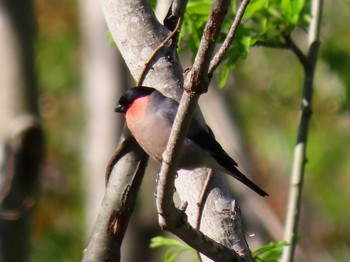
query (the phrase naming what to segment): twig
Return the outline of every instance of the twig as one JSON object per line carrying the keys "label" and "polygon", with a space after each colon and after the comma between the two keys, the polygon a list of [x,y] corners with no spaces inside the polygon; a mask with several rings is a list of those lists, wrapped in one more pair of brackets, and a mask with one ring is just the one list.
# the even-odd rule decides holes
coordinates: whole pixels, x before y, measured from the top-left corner
{"label": "twig", "polygon": [[273,42],[261,41],[257,41],[254,46],[261,46],[270,48],[281,49],[287,49],[292,51],[296,56],[300,62],[303,66],[308,66],[308,59],[307,57],[294,42],[290,35],[285,35],[284,37],[283,35],[284,42]]}
{"label": "twig", "polygon": [[[208,173],[207,177],[204,183],[197,205],[198,206],[197,217],[195,225],[195,229],[200,231],[200,227],[202,216],[203,211],[205,203],[205,198],[207,195],[208,191],[208,187],[213,174],[213,172],[211,168]],[[200,262],[202,262],[202,259],[199,251],[197,251],[197,255]]]}
{"label": "twig", "polygon": [[208,173],[207,177],[203,186],[203,188],[198,201],[197,206],[198,204],[197,218],[195,227],[198,231],[200,228],[201,220],[205,202],[205,198],[208,192],[208,187],[211,179],[213,175],[213,171],[211,168]]}
{"label": "twig", "polygon": [[290,35],[286,35],[288,36],[284,36],[284,38],[286,42],[286,44],[290,50],[294,53],[299,60],[303,67],[308,67],[310,62],[309,59],[301,50],[294,42]]}
{"label": "twig", "polygon": [[187,92],[193,95],[199,95],[206,92],[209,85],[210,80],[208,75],[210,60],[214,51],[215,46],[215,42],[220,32],[224,17],[226,16],[230,2],[230,1],[219,0],[221,1],[214,1],[209,19],[204,30],[199,49],[196,55],[193,67],[189,75],[188,80],[184,88]]}
{"label": "twig", "polygon": [[215,55],[210,64],[208,75],[211,76],[215,70],[222,60],[225,54],[231,45],[235,35],[243,17],[245,11],[247,7],[250,2],[250,0],[243,0],[238,10],[233,23],[222,45],[219,50]]}
{"label": "twig", "polygon": [[294,260],[294,255],[297,242],[298,227],[301,204],[301,197],[303,185],[305,166],[307,161],[306,154],[306,149],[307,145],[309,124],[312,111],[311,102],[312,104],[314,74],[315,70],[319,46],[319,35],[323,1],[321,0],[314,0],[312,3],[312,15],[313,19],[310,25],[309,51],[306,62],[302,63],[304,67],[304,84],[301,105],[301,113],[296,145],[294,155],[288,204],[284,237],[284,239],[291,244],[285,247],[284,250],[282,260],[284,262],[290,262]]}
{"label": "twig", "polygon": [[260,46],[271,48],[280,49],[290,49],[290,47],[284,42],[276,42],[260,41],[256,41],[254,45],[253,46],[261,47]]}
{"label": "twig", "polygon": [[148,71],[151,63],[157,54],[171,39],[175,37],[176,33],[177,35],[181,24],[181,18],[178,19],[175,29],[166,37],[166,38],[156,49],[149,58],[145,64],[143,69],[137,82],[137,86],[141,86]]}

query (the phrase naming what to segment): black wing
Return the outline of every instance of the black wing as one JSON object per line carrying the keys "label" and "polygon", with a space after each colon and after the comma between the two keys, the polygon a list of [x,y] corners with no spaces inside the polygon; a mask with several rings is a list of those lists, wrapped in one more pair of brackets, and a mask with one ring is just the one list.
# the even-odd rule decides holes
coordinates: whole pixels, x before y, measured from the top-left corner
{"label": "black wing", "polygon": [[[250,188],[257,193],[262,196],[267,196],[268,194],[250,180],[243,174],[237,169],[238,164],[227,154],[221,146],[216,140],[214,135],[211,129],[207,126],[206,130],[194,117],[191,123],[187,137],[200,147],[208,151],[216,161],[228,171],[229,171],[232,176]],[[162,109],[161,113],[173,124],[179,103],[174,100],[169,98],[164,98],[163,94],[156,92],[158,93],[153,93],[154,97],[156,103],[162,103],[162,106],[157,107]]]}
{"label": "black wing", "polygon": [[257,193],[262,196],[268,196],[268,194],[253,182],[249,179],[241,172],[237,168],[238,164],[227,154],[221,146],[216,140],[210,128],[208,127],[208,131],[200,128],[199,123],[195,120],[193,120],[188,134],[188,138],[190,139],[199,146],[207,150],[218,163],[227,170],[229,171],[231,176],[232,176],[245,185],[250,188]]}
{"label": "black wing", "polygon": [[187,137],[190,139],[199,146],[209,151],[214,158],[220,158],[220,156],[224,155],[228,158],[230,159],[230,164],[235,165],[233,166],[238,166],[238,165],[234,160],[230,158],[218,142],[217,142],[213,133],[209,126],[206,126],[207,130],[206,130],[202,127],[200,125],[196,119],[193,119]]}
{"label": "black wing", "polygon": [[[221,164],[221,162],[225,162],[229,161],[228,165],[232,165],[237,166],[237,164],[234,160],[230,158],[218,142],[217,142],[213,133],[209,126],[206,126],[206,129],[194,118],[191,123],[187,136],[191,140],[196,144],[201,147],[210,152],[215,159]],[[154,102],[159,104],[161,103],[163,104],[157,108],[161,108],[162,114],[169,120],[171,124],[173,124],[177,111],[179,103],[172,99],[163,96],[161,93],[157,92],[152,94],[155,100]],[[220,157],[222,160],[220,162]],[[173,109],[176,108],[176,110]]]}

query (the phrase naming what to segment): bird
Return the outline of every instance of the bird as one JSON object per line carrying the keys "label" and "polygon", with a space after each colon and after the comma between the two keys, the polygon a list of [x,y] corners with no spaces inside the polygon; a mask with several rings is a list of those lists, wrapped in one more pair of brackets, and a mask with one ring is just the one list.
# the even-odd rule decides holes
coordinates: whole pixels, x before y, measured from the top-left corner
{"label": "bird", "polygon": [[[165,96],[161,92],[151,87],[141,86],[128,88],[120,98],[115,108],[116,112],[125,114],[126,125],[138,143],[145,152],[156,161],[161,162],[163,153],[165,151],[179,104],[178,102]],[[230,175],[263,197],[268,196],[266,192],[245,176],[238,168],[238,164],[228,155],[217,141],[209,126],[203,127],[194,116],[191,122],[182,150],[182,154],[179,166],[179,169],[184,169],[191,170],[201,167],[206,167]]]}

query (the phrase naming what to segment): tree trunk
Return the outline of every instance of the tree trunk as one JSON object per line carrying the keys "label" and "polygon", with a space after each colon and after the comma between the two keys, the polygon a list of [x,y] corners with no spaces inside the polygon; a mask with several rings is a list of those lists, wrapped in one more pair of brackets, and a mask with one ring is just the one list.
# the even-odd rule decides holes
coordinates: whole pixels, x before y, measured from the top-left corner
{"label": "tree trunk", "polygon": [[43,134],[39,120],[37,101],[36,78],[34,66],[34,58],[33,47],[35,28],[35,24],[32,1],[25,1],[3,0],[0,4],[0,32],[2,41],[0,47],[0,181],[0,261],[28,261],[30,248],[30,232],[34,208],[38,200],[39,182],[39,169],[43,153]]}

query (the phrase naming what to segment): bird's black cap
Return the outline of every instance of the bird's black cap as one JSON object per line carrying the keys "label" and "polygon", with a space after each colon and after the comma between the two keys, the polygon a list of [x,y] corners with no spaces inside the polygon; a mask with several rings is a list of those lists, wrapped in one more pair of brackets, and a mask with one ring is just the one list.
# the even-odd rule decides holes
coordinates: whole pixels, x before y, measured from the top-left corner
{"label": "bird's black cap", "polygon": [[121,96],[118,103],[115,108],[115,112],[124,113],[126,112],[135,100],[141,97],[147,96],[153,93],[155,90],[154,88],[143,86],[137,86],[139,87],[135,87],[127,89],[125,93]]}

